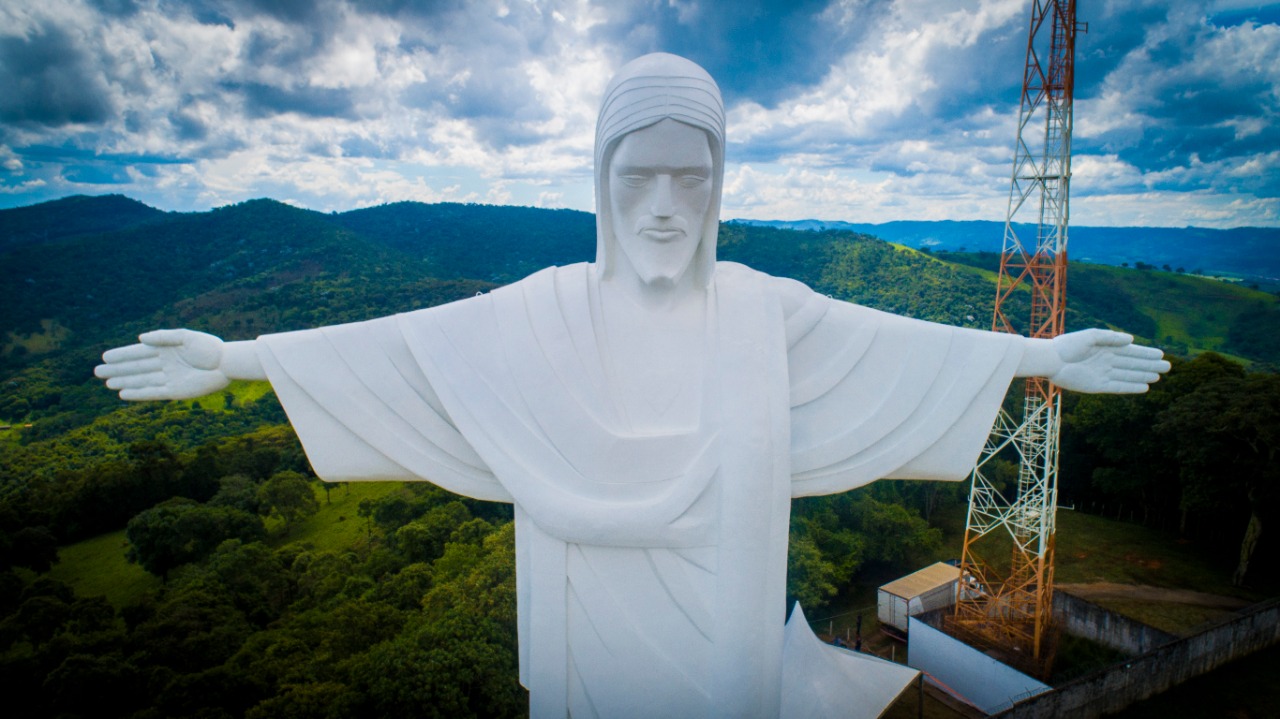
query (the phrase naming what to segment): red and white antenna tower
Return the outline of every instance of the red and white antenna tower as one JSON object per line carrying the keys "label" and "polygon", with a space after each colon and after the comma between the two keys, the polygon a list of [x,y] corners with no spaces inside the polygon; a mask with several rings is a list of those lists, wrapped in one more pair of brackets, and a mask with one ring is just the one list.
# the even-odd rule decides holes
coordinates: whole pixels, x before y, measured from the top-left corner
{"label": "red and white antenna tower", "polygon": [[[1002,412],[974,472],[961,563],[963,583],[951,623],[956,633],[1037,674],[1047,674],[1056,644],[1051,630],[1055,520],[1061,407],[1058,388],[1043,379],[1027,380],[1021,422]],[[1064,332],[1075,42],[1077,29],[1075,0],[1033,0],[1012,174],[993,323],[994,330],[1048,339]],[[1020,465],[1014,495],[1007,499],[984,472],[993,456],[1015,452]],[[1029,318],[1014,318],[1030,296]]]}

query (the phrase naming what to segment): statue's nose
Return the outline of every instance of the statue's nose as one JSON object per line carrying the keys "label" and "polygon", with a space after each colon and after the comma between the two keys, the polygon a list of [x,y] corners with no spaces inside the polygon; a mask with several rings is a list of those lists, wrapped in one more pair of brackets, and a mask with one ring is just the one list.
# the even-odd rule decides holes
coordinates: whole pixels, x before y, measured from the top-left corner
{"label": "statue's nose", "polygon": [[650,212],[657,217],[671,217],[674,213],[673,189],[672,187],[673,179],[670,175],[660,174],[655,177],[652,194]]}

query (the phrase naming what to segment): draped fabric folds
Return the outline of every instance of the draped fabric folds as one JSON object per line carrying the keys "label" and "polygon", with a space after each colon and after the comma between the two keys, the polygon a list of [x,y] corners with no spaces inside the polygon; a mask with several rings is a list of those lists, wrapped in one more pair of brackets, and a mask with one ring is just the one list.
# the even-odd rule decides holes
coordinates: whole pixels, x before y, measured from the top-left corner
{"label": "draped fabric folds", "polygon": [[785,578],[790,497],[843,491],[883,477],[959,479],[971,469],[1021,355],[1016,338],[913,321],[826,298],[793,281],[773,278],[732,263],[718,263],[707,295],[708,352],[698,427],[668,434],[629,433],[610,374],[617,371],[605,354],[594,264],[549,269],[483,296],[380,320],[259,338],[260,358],[318,474],[327,480],[427,480],[462,495],[516,504],[521,682],[530,689],[533,717],[690,715],[769,717],[781,712]]}

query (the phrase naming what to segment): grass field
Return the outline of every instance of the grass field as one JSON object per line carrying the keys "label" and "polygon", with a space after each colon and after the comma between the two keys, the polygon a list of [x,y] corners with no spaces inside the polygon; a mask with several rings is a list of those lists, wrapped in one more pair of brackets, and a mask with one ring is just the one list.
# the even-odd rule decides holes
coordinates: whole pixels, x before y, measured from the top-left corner
{"label": "grass field", "polygon": [[20,336],[10,331],[1,346],[7,353],[16,347],[21,347],[27,352],[33,355],[45,354],[61,348],[66,341],[71,335],[71,330],[52,319],[44,319],[40,321],[41,331],[28,335]]}
{"label": "grass field", "polygon": [[[1121,268],[1076,262],[1071,269],[1074,283],[1092,283],[1107,287],[1107,294],[1120,303],[1131,303],[1134,308],[1155,322],[1155,333],[1149,339],[1160,345],[1171,341],[1184,345],[1193,353],[1208,350],[1222,353],[1230,329],[1242,311],[1259,306],[1274,306],[1275,298],[1263,292],[1232,283],[1213,280],[1191,275],[1154,270],[1137,272]],[[1234,358],[1248,365],[1248,359]]]}
{"label": "grass field", "polygon": [[130,563],[125,558],[127,547],[124,529],[60,548],[59,553],[60,561],[54,565],[49,574],[54,579],[67,583],[81,596],[105,596],[110,603],[118,609],[137,600],[143,594],[161,587],[160,580],[142,569],[139,565]]}
{"label": "grass field", "polygon": [[1191,589],[1249,599],[1249,593],[1231,585],[1231,567],[1218,566],[1196,545],[1180,541],[1172,535],[1138,525],[1068,510],[1059,510],[1056,543],[1057,564],[1056,581],[1065,583],[1111,582]]}
{"label": "grass field", "polygon": [[226,394],[230,393],[234,398],[235,402],[242,405],[259,399],[272,391],[270,383],[265,381],[237,381],[231,383],[225,390],[204,396],[193,401],[204,409],[211,411],[226,410]]}
{"label": "grass field", "polygon": [[[161,586],[160,580],[124,558],[127,546],[125,531],[121,530],[59,548],[60,561],[50,570],[49,576],[72,586],[81,596],[105,596],[112,605],[119,608],[135,602],[144,594]],[[321,504],[318,513],[299,522],[286,533],[278,522],[267,521],[271,545],[280,546],[291,543],[302,543],[310,545],[319,551],[339,551],[356,546],[365,540],[368,531],[365,521],[356,514],[362,499],[377,499],[403,486],[395,482],[366,482],[332,486],[328,502],[321,484],[316,483],[314,489]]]}
{"label": "grass field", "polygon": [[[1188,589],[1253,602],[1263,599],[1263,595],[1232,585],[1231,570],[1221,562],[1214,563],[1198,546],[1180,541],[1172,535],[1140,526],[1071,511],[1058,511],[1055,581],[1060,584],[1106,582],[1149,586],[1171,589]],[[1171,633],[1184,633],[1203,623],[1227,616],[1227,611],[1175,602],[1114,599],[1096,601],[1106,608]]]}
{"label": "grass field", "polygon": [[367,540],[369,529],[365,520],[357,515],[359,503],[364,499],[375,500],[401,488],[404,484],[397,482],[350,482],[339,485],[331,485],[327,501],[322,483],[315,483],[314,487],[320,502],[320,512],[300,521],[286,533],[280,524],[269,521],[268,526],[272,545],[279,546],[290,543],[301,543],[310,545],[319,551],[342,551],[359,545]]}

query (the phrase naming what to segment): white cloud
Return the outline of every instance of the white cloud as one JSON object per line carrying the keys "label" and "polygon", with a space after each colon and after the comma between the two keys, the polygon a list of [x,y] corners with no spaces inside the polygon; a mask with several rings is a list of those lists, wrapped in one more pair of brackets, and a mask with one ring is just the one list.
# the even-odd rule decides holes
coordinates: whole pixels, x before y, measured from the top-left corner
{"label": "white cloud", "polygon": [[41,179],[35,179],[15,185],[0,185],[0,194],[18,195],[35,191],[40,189],[46,187],[47,183]]}
{"label": "white cloud", "polygon": [[1176,227],[1193,226],[1213,228],[1223,228],[1249,226],[1276,226],[1280,221],[1280,199],[1194,191],[1190,192],[1142,192],[1092,195],[1072,200],[1072,222],[1079,225],[1094,226],[1133,226]]}
{"label": "white cloud", "polygon": [[723,216],[727,218],[762,219],[817,219],[859,222],[884,222],[901,219],[993,219],[992,207],[1003,208],[1005,190],[998,190],[989,185],[967,186],[954,184],[944,175],[920,174],[908,177],[889,173],[830,168],[816,170],[804,167],[742,165],[730,168],[726,175]]}
{"label": "white cloud", "polygon": [[[306,5],[306,22],[225,1],[216,5],[229,22],[202,21],[185,5],[141,4],[130,14],[111,15],[87,0],[12,0],[0,9],[0,57],[0,91],[22,81],[21,66],[75,89],[42,105],[8,110],[0,97],[0,183],[7,203],[100,187],[66,178],[110,177],[118,190],[167,208],[193,209],[267,195],[329,210],[404,199],[490,201],[592,209],[591,162],[596,103],[610,75],[635,47],[664,45],[661,22],[618,29],[617,17],[643,18],[654,9],[641,0],[619,15],[614,4],[577,0],[407,4],[402,11],[376,13],[351,0]],[[728,76],[730,161],[725,216],[865,220],[1004,217],[1027,8],[1025,0],[833,0],[819,20],[835,28],[842,48],[800,81],[781,70],[769,92],[754,97],[740,89],[762,81]],[[1081,39],[1080,74],[1089,79],[1077,102],[1073,221],[1155,217],[1174,224],[1230,223],[1233,208],[1255,223],[1273,213],[1280,175],[1276,148],[1280,92],[1280,26],[1246,22],[1221,28],[1204,18],[1214,12],[1249,9],[1235,0],[1182,3],[1115,3],[1091,10],[1106,22]],[[685,2],[669,13],[674,22],[733,30],[733,23],[709,23],[737,7]],[[708,38],[703,48],[732,68],[739,52],[731,38]]]}
{"label": "white cloud", "polygon": [[906,2],[895,4],[878,29],[836,61],[821,83],[771,111],[749,102],[731,112],[731,140],[742,143],[784,132],[821,132],[833,139],[849,140],[876,137],[909,112],[918,112],[921,106],[931,104],[930,96],[944,91],[937,75],[954,61],[971,66],[976,58],[967,56],[982,36],[1011,20],[1024,3],[1011,0],[968,2],[957,8],[952,3]]}
{"label": "white cloud", "polygon": [[24,166],[20,158],[7,145],[0,145],[0,165],[6,172],[16,174],[22,174]]}

